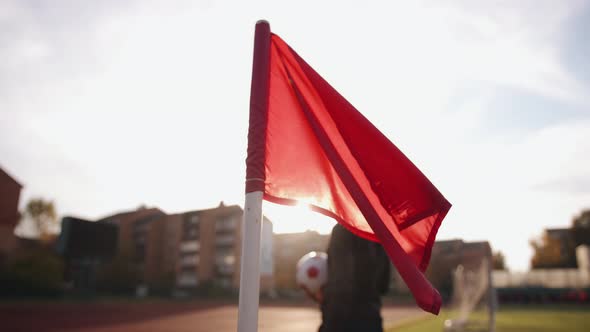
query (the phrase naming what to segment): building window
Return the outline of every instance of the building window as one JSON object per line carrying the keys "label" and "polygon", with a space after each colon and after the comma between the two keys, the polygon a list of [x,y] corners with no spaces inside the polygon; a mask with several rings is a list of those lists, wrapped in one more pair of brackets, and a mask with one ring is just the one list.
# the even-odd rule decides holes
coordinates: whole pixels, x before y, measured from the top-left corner
{"label": "building window", "polygon": [[188,237],[191,238],[196,238],[197,236],[197,230],[193,228],[188,231]]}
{"label": "building window", "polygon": [[177,280],[177,282],[178,286],[183,287],[193,287],[198,285],[198,279],[196,273],[192,272],[182,272],[179,276]]}
{"label": "building window", "polygon": [[231,278],[228,277],[218,278],[217,283],[218,285],[224,288],[228,288],[232,286]]}
{"label": "building window", "polygon": [[216,231],[220,232],[223,231],[231,231],[235,230],[236,225],[234,216],[229,216],[231,217],[227,217],[220,219],[217,220],[215,225]]}
{"label": "building window", "polygon": [[224,234],[222,235],[217,235],[216,238],[216,245],[221,246],[226,246],[230,245],[230,246],[234,244],[235,238],[233,234]]}
{"label": "building window", "polygon": [[197,266],[200,260],[198,254],[190,254],[188,255],[182,255],[180,261],[180,263],[182,267],[189,266]]}
{"label": "building window", "polygon": [[181,243],[180,250],[182,253],[191,252],[195,252],[199,251],[200,247],[200,245],[199,241],[188,241]]}
{"label": "building window", "polygon": [[236,259],[232,250],[223,250],[217,252],[215,256],[215,268],[218,275],[225,276],[230,275],[234,273]]}

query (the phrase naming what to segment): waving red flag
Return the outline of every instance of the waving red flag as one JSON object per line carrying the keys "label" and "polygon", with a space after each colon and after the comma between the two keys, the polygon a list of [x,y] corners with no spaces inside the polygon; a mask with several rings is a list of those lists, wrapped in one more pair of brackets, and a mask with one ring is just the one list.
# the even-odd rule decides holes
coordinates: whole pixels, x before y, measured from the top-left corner
{"label": "waving red flag", "polygon": [[422,309],[437,314],[441,304],[440,295],[424,277],[423,272],[427,267],[437,231],[451,205],[413,163],[283,41],[276,35],[268,33],[270,41],[257,51],[267,57],[254,59],[255,72],[268,74],[253,80],[251,93],[262,103],[251,107],[248,151],[246,192],[262,191],[265,200],[286,205],[306,203],[314,210],[335,219],[356,235],[381,243]]}

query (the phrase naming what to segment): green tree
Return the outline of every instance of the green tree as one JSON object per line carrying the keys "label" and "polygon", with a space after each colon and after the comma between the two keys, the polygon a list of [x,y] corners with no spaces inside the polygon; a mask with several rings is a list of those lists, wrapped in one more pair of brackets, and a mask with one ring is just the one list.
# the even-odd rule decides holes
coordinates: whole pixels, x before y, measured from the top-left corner
{"label": "green tree", "polygon": [[59,222],[54,204],[52,201],[48,201],[41,198],[32,198],[27,204],[25,208],[24,216],[32,221],[39,235],[39,239],[43,242],[47,242],[56,236],[59,231]]}
{"label": "green tree", "polygon": [[493,265],[493,269],[496,270],[506,270],[505,261],[505,257],[502,252],[499,251],[494,253],[492,259]]}
{"label": "green tree", "polygon": [[97,285],[99,290],[115,294],[132,294],[135,290],[136,286],[141,282],[141,276],[139,270],[133,259],[133,254],[130,252],[121,252],[113,260],[105,264],[99,269],[97,277]]}
{"label": "green tree", "polygon": [[156,279],[156,280],[149,283],[150,293],[158,295],[170,295],[174,289],[176,282],[176,274],[172,271],[168,271],[166,272],[162,272]]}
{"label": "green tree", "polygon": [[33,248],[20,253],[8,265],[5,271],[0,274],[0,294],[6,296],[48,296],[59,295],[62,290],[64,264],[61,258],[48,250],[43,248]]}
{"label": "green tree", "polygon": [[575,252],[575,245],[570,233],[568,233],[568,236],[563,238],[552,238],[546,233],[539,239],[529,241],[534,250],[534,254],[531,260],[531,268],[536,269],[573,268],[577,267]]}
{"label": "green tree", "polygon": [[[577,267],[576,248],[580,245],[590,245],[590,210],[586,209],[573,219],[571,228],[564,230],[559,229],[546,231],[542,238],[536,240],[532,240],[530,243],[534,250],[534,254],[531,260],[531,268],[573,268]],[[548,234],[553,232],[552,237]]]}
{"label": "green tree", "polygon": [[590,208],[581,212],[579,216],[575,217],[572,223],[572,235],[575,246],[582,245],[590,245]]}

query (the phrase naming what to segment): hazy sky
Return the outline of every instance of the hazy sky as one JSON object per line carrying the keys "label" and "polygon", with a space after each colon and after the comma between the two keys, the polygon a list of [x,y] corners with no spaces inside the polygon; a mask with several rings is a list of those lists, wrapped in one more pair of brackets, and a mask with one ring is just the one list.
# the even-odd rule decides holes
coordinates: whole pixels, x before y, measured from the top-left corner
{"label": "hazy sky", "polygon": [[[439,239],[490,240],[494,249],[505,252],[510,268],[527,269],[531,251],[527,242],[547,227],[563,227],[590,202],[590,1],[386,1],[300,1],[256,3],[248,0],[222,4],[212,1],[0,1],[0,165],[24,185],[21,204],[34,195],[54,200],[60,213],[94,218],[146,204],[170,213],[213,206],[221,202],[242,204],[254,22],[265,17],[274,30],[413,160],[454,205],[439,232]],[[298,231],[311,227],[302,213],[271,209],[276,231]],[[329,231],[331,224],[324,222],[317,229]]]}

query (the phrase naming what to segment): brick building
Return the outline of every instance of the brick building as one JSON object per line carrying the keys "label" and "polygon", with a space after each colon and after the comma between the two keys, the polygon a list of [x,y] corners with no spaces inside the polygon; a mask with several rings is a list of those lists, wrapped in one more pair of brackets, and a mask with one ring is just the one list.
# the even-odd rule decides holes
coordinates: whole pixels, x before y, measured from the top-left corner
{"label": "brick building", "polygon": [[6,254],[15,249],[18,244],[17,238],[14,234],[14,230],[20,218],[18,207],[22,185],[0,168],[0,263]]}
{"label": "brick building", "polygon": [[549,242],[555,245],[557,252],[555,265],[565,267],[574,268],[576,267],[575,252],[575,241],[573,235],[572,229],[568,228],[551,228],[545,230],[545,239]]}
{"label": "brick building", "polygon": [[182,215],[181,238],[179,249],[179,258],[177,266],[177,286],[184,288],[190,288],[204,282],[212,282],[220,286],[231,288],[239,288],[239,259],[241,252],[241,225],[242,209],[238,206],[226,206],[220,205],[218,208],[187,212]]}
{"label": "brick building", "polygon": [[492,253],[491,247],[488,241],[466,242],[460,239],[455,240],[436,241],[433,247],[431,258],[431,262],[435,260],[448,262],[450,266],[453,270],[460,264],[467,268],[475,268],[479,266],[482,260],[487,259],[491,259]]}
{"label": "brick building", "polygon": [[[242,208],[236,205],[226,206],[221,204],[215,208],[188,212],[178,215],[171,216],[179,226],[174,226],[181,230],[175,234],[180,234],[176,267],[177,286],[181,288],[191,288],[203,283],[212,283],[223,288],[238,289],[240,281],[240,272],[242,240]],[[265,258],[265,252],[272,250],[272,223],[264,216],[261,240],[261,290],[266,291],[273,287],[273,264],[272,259]]]}
{"label": "brick building", "polygon": [[[144,283],[151,287],[157,287],[167,282],[172,282],[176,288],[189,290],[203,284],[211,284],[230,289],[238,289],[240,279],[241,233],[242,208],[236,205],[227,206],[221,203],[217,208],[191,211],[169,215],[156,208],[142,209],[118,214],[101,219],[100,221],[109,221],[119,225],[119,252],[131,255],[138,266]],[[264,260],[264,252],[269,252],[272,247],[272,223],[264,217],[261,245],[263,253],[261,261],[261,290],[270,290],[273,286],[272,258]]]}
{"label": "brick building", "polygon": [[150,284],[157,283],[163,276],[163,269],[154,267],[161,266],[162,258],[161,250],[163,239],[161,230],[163,221],[167,218],[166,214],[160,210],[155,208],[141,208],[134,211],[121,213],[101,219],[99,222],[110,222],[119,226],[118,234],[117,251],[120,255],[130,256],[138,268],[143,278],[143,282]]}
{"label": "brick building", "polygon": [[[450,297],[452,289],[452,274],[460,264],[467,270],[471,270],[478,269],[483,260],[487,260],[490,265],[492,261],[492,250],[488,241],[468,242],[459,239],[451,240],[436,241],[433,247],[429,266],[426,272],[426,276],[439,291],[445,300]],[[393,280],[393,289],[398,292],[405,293],[409,291],[399,274],[393,269],[394,273]]]}

